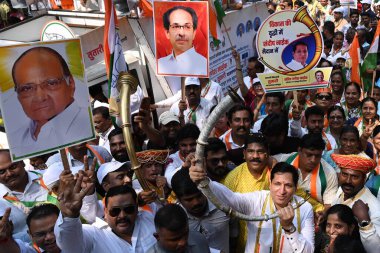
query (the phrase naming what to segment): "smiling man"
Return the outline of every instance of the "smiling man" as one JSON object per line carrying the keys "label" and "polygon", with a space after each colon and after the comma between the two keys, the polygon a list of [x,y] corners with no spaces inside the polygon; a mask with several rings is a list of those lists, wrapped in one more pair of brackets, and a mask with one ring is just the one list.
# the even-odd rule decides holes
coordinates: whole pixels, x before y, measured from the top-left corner
{"label": "smiling man", "polygon": [[193,8],[181,6],[175,6],[164,13],[163,18],[163,22],[165,30],[165,35],[172,45],[172,53],[169,55],[158,59],[158,63],[157,70],[158,74],[172,74],[195,75],[207,75],[208,68],[207,63],[207,59],[202,55],[196,52],[193,43],[198,25],[198,17]]}
{"label": "smiling man", "polygon": [[293,47],[292,56],[293,58],[286,66],[290,69],[294,71],[296,71],[306,67],[307,63],[308,53],[308,48],[306,43],[302,42],[297,42]]}
{"label": "smiling man", "polygon": [[47,47],[35,47],[24,52],[15,62],[12,69],[12,76],[18,99],[26,115],[30,120],[29,125],[23,126],[10,134],[10,145],[13,155],[20,156],[52,148],[81,140],[87,139],[93,136],[93,132],[90,115],[88,108],[83,108],[74,100],[75,86],[75,81],[64,58],[56,51]]}

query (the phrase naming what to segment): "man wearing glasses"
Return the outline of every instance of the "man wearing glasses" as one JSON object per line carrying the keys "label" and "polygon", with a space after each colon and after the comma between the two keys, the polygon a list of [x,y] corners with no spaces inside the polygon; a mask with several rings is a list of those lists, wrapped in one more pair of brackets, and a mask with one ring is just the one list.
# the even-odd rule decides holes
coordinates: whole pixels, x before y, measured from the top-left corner
{"label": "man wearing glasses", "polygon": [[88,108],[83,108],[74,100],[75,82],[67,64],[61,55],[53,49],[46,47],[35,47],[24,52],[15,62],[12,69],[12,76],[18,99],[27,117],[31,120],[28,126],[24,126],[18,129],[11,136],[10,144],[13,155],[20,156],[52,148],[88,138],[93,137],[93,130],[90,123],[90,116]]}
{"label": "man wearing glasses", "polygon": [[158,59],[158,63],[157,70],[158,74],[172,74],[195,75],[205,75],[206,77],[208,71],[207,60],[204,56],[196,52],[193,43],[196,33],[198,22],[198,18],[196,13],[191,7],[175,6],[164,13],[163,17],[163,21],[166,37],[170,42],[172,46],[172,53],[169,55]]}

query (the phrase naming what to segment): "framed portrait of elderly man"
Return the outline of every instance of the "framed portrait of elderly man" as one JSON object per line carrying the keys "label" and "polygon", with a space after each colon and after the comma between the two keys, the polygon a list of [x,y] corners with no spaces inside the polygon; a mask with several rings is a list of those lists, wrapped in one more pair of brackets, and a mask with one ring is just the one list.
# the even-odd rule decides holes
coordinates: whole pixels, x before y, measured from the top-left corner
{"label": "framed portrait of elderly man", "polygon": [[20,160],[60,149],[95,138],[95,135],[89,99],[89,94],[84,72],[84,68],[80,40],[74,39],[61,41],[26,44],[0,48],[0,67],[1,109],[8,141],[13,161]]}
{"label": "framed portrait of elderly man", "polygon": [[185,76],[208,77],[209,69],[209,26],[208,1],[190,2],[179,1],[173,2],[169,2],[154,1],[154,17],[155,39],[155,46],[157,70],[157,75],[166,76]]}

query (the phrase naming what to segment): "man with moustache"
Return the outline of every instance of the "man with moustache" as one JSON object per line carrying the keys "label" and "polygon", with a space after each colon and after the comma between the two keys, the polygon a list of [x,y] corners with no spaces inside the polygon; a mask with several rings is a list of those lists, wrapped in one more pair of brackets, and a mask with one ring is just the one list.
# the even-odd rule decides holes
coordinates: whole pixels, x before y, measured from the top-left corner
{"label": "man with moustache", "polygon": [[164,175],[166,178],[169,187],[171,187],[171,181],[174,174],[181,169],[189,168],[191,165],[191,159],[194,158],[194,153],[196,149],[196,142],[199,136],[200,132],[199,128],[196,125],[188,123],[180,129],[177,136],[178,144],[178,148],[179,150],[175,153],[170,155],[168,159],[167,164]]}
{"label": "man with moustache", "polygon": [[190,178],[188,170],[180,170],[173,176],[171,184],[173,191],[177,197],[177,201],[186,212],[189,224],[189,230],[204,235],[208,242],[209,246],[215,249],[220,250],[225,253],[229,253],[229,245],[230,235],[229,231],[230,223],[230,217],[222,211],[216,208],[201,192]]}
{"label": "man with moustache", "polygon": [[290,154],[280,154],[275,156],[276,161],[285,162],[294,166],[298,170],[300,177],[299,175],[298,187],[310,194],[312,198],[322,204],[327,208],[330,207],[335,197],[338,187],[338,182],[335,170],[325,161],[322,158],[322,154],[325,147],[325,143],[319,134],[306,134],[301,139],[298,151]]}
{"label": "man with moustache", "polygon": [[183,6],[176,6],[164,12],[163,21],[166,37],[170,42],[172,46],[172,53],[169,55],[158,59],[157,66],[157,74],[180,74],[184,76],[189,75],[201,75],[206,76],[208,73],[208,63],[206,58],[202,55],[196,52],[193,43],[198,25],[198,18],[196,13],[192,8]]}
{"label": "man with moustache", "polygon": [[[376,163],[372,159],[358,155],[346,155],[332,154],[331,157],[340,169],[340,172],[338,177],[340,186],[336,194],[336,196],[332,204],[343,204],[351,207],[358,222],[360,235],[363,245],[366,245],[366,249],[378,249],[380,238],[380,202],[370,191],[365,185],[367,175],[376,167]],[[377,252],[379,251],[367,251],[369,252]]]}
{"label": "man with moustache", "polygon": [[26,171],[24,161],[12,162],[9,150],[5,149],[0,149],[0,210],[5,210],[10,207],[12,210],[11,218],[14,224],[15,230],[13,231],[16,236],[15,239],[22,238],[25,234],[27,229],[25,224],[26,214],[28,214],[33,206],[46,202],[56,203],[57,201],[49,192],[42,180],[41,175],[35,172]]}
{"label": "man with moustache", "polygon": [[108,136],[110,133],[114,128],[109,112],[109,108],[108,108],[104,106],[101,106],[94,109],[93,110],[93,119],[95,127],[95,129],[97,132],[99,136],[99,146],[106,148],[108,152],[110,152],[110,148]]}
{"label": "man with moustache", "polygon": [[218,138],[212,137],[213,138],[208,138],[207,143],[208,143],[205,147],[205,157],[206,167],[207,173],[211,180],[215,181],[220,182],[225,179],[226,175],[233,169],[228,167],[228,161],[229,161],[227,153],[225,144]]}
{"label": "man with moustache", "polygon": [[243,155],[243,147],[245,143],[245,137],[250,133],[250,129],[252,125],[253,119],[253,114],[250,108],[241,104],[236,104],[228,111],[227,115],[229,124],[231,128],[223,134],[220,138],[225,144],[229,159],[235,164],[237,165],[241,164],[244,160]]}
{"label": "man with moustache", "polygon": [[11,220],[9,220],[11,209],[7,209],[0,223],[0,240],[1,242],[0,253],[42,253],[40,252],[49,253],[61,253],[61,249],[57,246],[54,233],[54,226],[60,212],[58,207],[52,204],[41,204],[43,205],[36,206],[32,209],[26,220],[28,227],[28,232],[32,242],[31,244],[25,242],[21,240],[12,238],[12,229]]}
{"label": "man with moustache", "polygon": [[[298,174],[294,166],[281,162],[276,164],[270,172],[270,182],[269,191],[265,190],[261,190],[247,193],[235,193],[226,187],[214,181],[208,180],[208,185],[217,198],[231,208],[246,215],[253,216],[260,216],[266,214],[272,213],[276,210],[280,217],[267,221],[254,221],[248,222],[248,230],[247,243],[245,249],[236,251],[238,252],[297,252],[310,253],[314,252],[314,228],[313,213],[311,205],[307,202],[295,210],[290,206],[300,202],[302,198],[300,198],[294,195],[297,188]],[[201,168],[196,165],[195,158],[190,169],[190,176],[193,182],[197,183],[206,179],[206,172]],[[255,149],[253,153],[260,155],[260,151]]]}
{"label": "man with moustache", "polygon": [[182,119],[184,123],[192,123],[197,125],[201,129],[202,129],[210,113],[212,107],[212,103],[205,99],[201,97],[201,90],[200,81],[198,78],[188,77],[185,80],[185,93],[186,101],[182,100],[175,103],[171,106],[170,111],[179,117],[180,121]]}
{"label": "man with moustache", "polygon": [[105,197],[105,208],[104,206],[105,222],[99,221],[96,226],[92,225],[82,225],[79,216],[79,211],[82,205],[82,201],[91,186],[89,184],[84,188],[81,187],[83,179],[80,175],[74,183],[66,186],[64,191],[60,196],[60,208],[61,212],[55,225],[54,231],[57,243],[62,251],[73,253],[93,253],[116,252],[123,252],[144,253],[157,241],[153,236],[154,231],[153,214],[149,212],[138,210],[137,195],[133,188],[126,185],[114,187],[109,189]]}
{"label": "man with moustache", "polygon": [[[223,181],[222,183],[232,191],[235,192],[244,193],[262,190],[268,190],[270,182],[269,181],[270,168],[269,163],[269,151],[268,144],[264,136],[257,134],[250,134],[246,136],[243,151],[245,162],[240,165],[230,172]],[[238,240],[238,251],[243,253],[247,238],[247,222],[240,220],[240,234]]]}
{"label": "man with moustache", "polygon": [[293,46],[292,55],[292,60],[285,66],[294,71],[296,71],[304,68],[309,64],[306,62],[308,58],[308,48],[307,44],[301,41],[302,42],[298,42]]}

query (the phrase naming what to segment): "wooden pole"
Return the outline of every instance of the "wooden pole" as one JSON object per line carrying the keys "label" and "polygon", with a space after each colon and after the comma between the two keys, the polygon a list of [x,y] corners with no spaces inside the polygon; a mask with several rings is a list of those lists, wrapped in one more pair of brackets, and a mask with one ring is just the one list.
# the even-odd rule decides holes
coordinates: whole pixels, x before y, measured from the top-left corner
{"label": "wooden pole", "polygon": [[62,149],[58,152],[60,152],[62,162],[64,170],[66,170],[70,171],[70,167],[69,165],[67,156],[66,151],[65,149]]}
{"label": "wooden pole", "polygon": [[185,77],[181,77],[181,100],[185,100]]}

